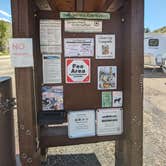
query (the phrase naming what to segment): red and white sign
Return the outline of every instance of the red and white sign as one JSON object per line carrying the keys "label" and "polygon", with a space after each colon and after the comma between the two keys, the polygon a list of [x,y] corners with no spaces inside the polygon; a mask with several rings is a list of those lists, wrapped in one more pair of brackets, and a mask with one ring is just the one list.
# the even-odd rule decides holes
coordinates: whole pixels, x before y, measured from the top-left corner
{"label": "red and white sign", "polygon": [[90,58],[67,58],[66,61],[66,83],[90,83]]}
{"label": "red and white sign", "polygon": [[11,63],[13,67],[32,67],[34,63],[33,60],[33,52],[32,39],[30,38],[12,38],[14,39],[10,39],[10,51],[11,59]]}

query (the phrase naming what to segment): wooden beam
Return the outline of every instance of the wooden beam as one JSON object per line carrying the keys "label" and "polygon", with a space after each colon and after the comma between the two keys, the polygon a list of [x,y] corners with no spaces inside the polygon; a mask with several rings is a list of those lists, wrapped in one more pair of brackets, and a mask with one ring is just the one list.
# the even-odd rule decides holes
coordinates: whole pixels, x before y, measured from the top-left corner
{"label": "wooden beam", "polygon": [[56,1],[54,0],[47,0],[50,6],[53,11],[59,11],[58,7],[56,5]]}
{"label": "wooden beam", "polygon": [[[19,141],[20,155],[21,162],[23,166],[27,165],[31,164],[29,165],[35,166],[40,165],[40,152],[37,146],[38,135],[35,105],[35,101],[34,80],[34,72],[32,67],[27,67],[29,68],[15,68],[16,84],[17,108],[18,114]],[[12,6],[13,28],[13,37],[16,38],[32,38],[32,40],[34,36],[33,29],[33,21],[34,19],[33,4],[32,0],[12,0],[11,2]]]}
{"label": "wooden beam", "polygon": [[125,43],[124,48],[124,61],[123,59],[124,65],[124,102],[124,138],[116,142],[116,166],[143,166],[143,76],[144,62],[143,64],[144,56],[144,51],[143,53],[144,45],[144,0],[130,0],[125,4],[125,8],[123,10],[123,14],[124,22],[123,20],[124,38]]}
{"label": "wooden beam", "polygon": [[118,10],[122,7],[123,7],[125,0],[113,0],[112,3],[108,4],[107,3],[104,7],[104,11],[105,10],[109,12],[114,12]]}
{"label": "wooden beam", "polygon": [[41,130],[40,147],[43,148],[54,147],[58,146],[62,146],[75,145],[80,144],[95,143],[104,141],[108,141],[117,140],[121,138],[121,136],[110,136],[96,137],[98,136],[83,138],[72,139],[68,138],[68,127],[66,126],[59,126],[57,127],[50,127],[42,128]]}
{"label": "wooden beam", "polygon": [[84,7],[84,0],[76,0],[76,11],[83,11]]}

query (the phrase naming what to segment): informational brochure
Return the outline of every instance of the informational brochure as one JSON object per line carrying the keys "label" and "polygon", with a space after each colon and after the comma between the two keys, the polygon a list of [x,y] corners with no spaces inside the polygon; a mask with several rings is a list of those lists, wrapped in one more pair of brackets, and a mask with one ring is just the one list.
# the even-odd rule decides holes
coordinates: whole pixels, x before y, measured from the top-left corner
{"label": "informational brochure", "polygon": [[117,67],[115,66],[98,66],[98,89],[101,90],[116,89],[117,87]]}
{"label": "informational brochure", "polygon": [[106,92],[102,92],[102,108],[105,108],[112,107],[112,92],[110,91],[104,91]]}
{"label": "informational brochure", "polygon": [[102,32],[102,21],[96,20],[90,20],[74,19],[68,19],[70,20],[65,20],[65,32],[73,32],[80,33],[78,32],[83,33],[93,33]]}
{"label": "informational brochure", "polygon": [[44,53],[61,53],[62,51],[62,41],[61,37],[62,39],[61,28],[61,20],[53,20],[43,19],[41,20],[40,21],[40,40],[41,52]]}
{"label": "informational brochure", "polygon": [[63,101],[63,86],[43,86],[42,89],[42,110],[45,111],[61,110],[65,109],[64,108]]}
{"label": "informational brochure", "polygon": [[45,84],[60,83],[62,82],[61,65],[61,55],[47,54],[43,54],[43,83]]}
{"label": "informational brochure", "polygon": [[90,72],[91,68],[90,58],[67,58],[66,61],[66,83],[90,83],[91,76]]}
{"label": "informational brochure", "polygon": [[96,59],[115,59],[115,35],[96,35]]}
{"label": "informational brochure", "polygon": [[88,137],[95,136],[95,111],[93,110],[83,110],[79,111],[72,111],[68,112],[68,137],[71,138],[75,138]]}
{"label": "informational brochure", "polygon": [[11,65],[16,68],[28,67],[32,67],[34,66],[33,53],[33,49],[32,38],[12,38],[11,40],[10,38],[9,44],[11,59]]}
{"label": "informational brochure", "polygon": [[120,108],[108,108],[106,109],[99,109],[96,111],[97,125],[97,135],[100,136],[118,135],[121,135],[123,131],[123,110]]}
{"label": "informational brochure", "polygon": [[123,103],[123,92],[121,91],[113,91],[113,107],[122,107]]}
{"label": "informational brochure", "polygon": [[94,56],[94,39],[92,38],[65,38],[64,41],[64,53],[65,57],[90,57]]}

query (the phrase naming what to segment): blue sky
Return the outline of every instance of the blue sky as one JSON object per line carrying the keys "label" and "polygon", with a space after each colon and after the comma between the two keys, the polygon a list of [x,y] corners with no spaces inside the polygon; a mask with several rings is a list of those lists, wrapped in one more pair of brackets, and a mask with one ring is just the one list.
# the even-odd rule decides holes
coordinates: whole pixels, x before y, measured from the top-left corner
{"label": "blue sky", "polygon": [[[145,0],[145,27],[151,28],[150,29],[150,30],[154,30],[164,26],[166,26],[166,0]],[[2,18],[7,20],[11,20],[10,16],[11,14],[10,4],[10,0],[0,0],[0,16],[1,20]],[[5,12],[7,13],[4,13]]]}

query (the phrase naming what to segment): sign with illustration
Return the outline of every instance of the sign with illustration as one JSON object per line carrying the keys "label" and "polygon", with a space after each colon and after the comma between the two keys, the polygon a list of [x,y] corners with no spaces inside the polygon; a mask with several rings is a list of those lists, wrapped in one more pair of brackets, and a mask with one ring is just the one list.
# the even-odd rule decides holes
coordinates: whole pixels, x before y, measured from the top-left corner
{"label": "sign with illustration", "polygon": [[123,95],[122,91],[113,91],[112,95],[113,93],[113,107],[122,107],[123,103]]}
{"label": "sign with illustration", "polygon": [[91,78],[90,70],[90,66],[91,66],[90,62],[90,58],[67,58],[66,61],[66,83],[90,83],[90,76]]}
{"label": "sign with illustration", "polygon": [[117,67],[115,66],[98,66],[98,89],[101,90],[116,89],[117,87]]}
{"label": "sign with illustration", "polygon": [[90,57],[94,56],[94,39],[92,38],[65,38],[64,41],[64,53],[65,57]]}
{"label": "sign with illustration", "polygon": [[45,111],[59,110],[63,110],[64,109],[63,102],[63,86],[43,86],[42,89],[42,110]]}
{"label": "sign with illustration", "polygon": [[115,35],[96,35],[96,59],[115,59]]}

